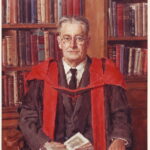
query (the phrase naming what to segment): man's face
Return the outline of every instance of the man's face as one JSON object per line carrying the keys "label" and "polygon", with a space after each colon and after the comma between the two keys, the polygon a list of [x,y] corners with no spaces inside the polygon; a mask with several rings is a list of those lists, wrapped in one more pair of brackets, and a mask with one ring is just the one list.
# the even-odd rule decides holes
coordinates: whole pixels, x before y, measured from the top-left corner
{"label": "man's face", "polygon": [[86,32],[85,34],[85,29],[84,25],[83,25],[79,23],[63,23],[61,28],[60,35],[58,38],[58,41],[60,49],[62,49],[63,55],[64,60],[70,65],[77,65],[85,59],[87,52],[87,50],[89,39],[87,36]]}

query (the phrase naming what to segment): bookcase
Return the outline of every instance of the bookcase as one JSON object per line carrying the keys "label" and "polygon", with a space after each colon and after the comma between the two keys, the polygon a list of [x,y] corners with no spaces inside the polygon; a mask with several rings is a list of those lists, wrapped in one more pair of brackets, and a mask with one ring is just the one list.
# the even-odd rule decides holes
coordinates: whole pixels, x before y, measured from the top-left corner
{"label": "bookcase", "polygon": [[[34,1],[27,0],[23,3],[20,4],[18,0],[10,1],[2,0],[2,8],[6,11],[2,11],[2,22],[3,20],[2,29],[2,57],[3,55],[2,64],[3,64],[2,71],[2,79],[3,83],[2,96],[3,113],[2,114],[2,125],[3,149],[8,150],[9,148],[5,143],[5,137],[8,137],[14,130],[17,126],[19,115],[18,117],[17,108],[21,103],[20,98],[24,91],[24,78],[27,72],[31,70],[32,66],[45,59],[51,56],[58,59],[62,56],[57,46],[56,38],[57,34],[56,32],[58,19],[63,15],[84,15],[90,20],[90,38],[91,36],[90,45],[88,51],[89,56],[96,57],[109,57],[116,63],[117,59],[115,50],[118,46],[118,50],[122,48],[124,51],[128,51],[128,57],[130,49],[139,49],[136,51],[142,51],[140,58],[146,60],[146,55],[143,51],[145,52],[147,48],[147,39],[146,22],[145,24],[145,28],[140,24],[137,28],[142,28],[142,32],[135,36],[135,29],[132,28],[132,35],[128,33],[129,28],[125,28],[126,32],[124,34],[124,25],[122,17],[123,11],[122,9],[127,5],[127,9],[123,12],[127,13],[131,2],[133,8],[135,3],[138,5],[136,9],[140,9],[145,11],[141,17],[145,16],[145,23],[146,21],[146,13],[145,6],[146,0],[122,0],[124,1],[116,0],[78,0],[74,1],[68,0],[56,0],[58,1],[50,0],[32,0]],[[146,61],[141,66],[146,69],[139,68],[137,73],[133,74],[134,71],[128,75],[128,68],[123,73],[127,82],[127,96],[131,110],[133,137],[133,150],[146,150],[147,148],[147,96],[147,70]],[[13,81],[18,79],[19,93],[10,92],[13,93],[8,96],[16,98],[8,101],[6,89],[9,80],[10,90],[17,88],[17,86]],[[29,56],[28,54],[30,45],[34,50],[37,46],[40,54],[35,52]],[[14,146],[11,150],[18,150],[19,146]],[[110,14],[114,14],[114,18],[110,20]],[[116,24],[110,22],[111,20],[115,20],[116,19]],[[123,65],[127,66],[127,62],[122,62]],[[113,26],[119,24],[119,29]],[[7,55],[3,49],[8,49]],[[30,44],[35,42],[35,40],[39,42],[35,44]],[[116,17],[119,12],[120,17]],[[36,58],[31,57],[36,54]],[[45,13],[40,10],[46,10]],[[133,27],[133,18],[131,22]],[[9,43],[8,47],[5,43]],[[114,13],[109,12],[116,12],[116,16]],[[55,49],[55,52],[50,50]],[[38,37],[38,40],[34,39]],[[42,54],[44,50],[45,54]],[[33,7],[35,5],[38,7]],[[28,37],[30,37],[30,42]]]}

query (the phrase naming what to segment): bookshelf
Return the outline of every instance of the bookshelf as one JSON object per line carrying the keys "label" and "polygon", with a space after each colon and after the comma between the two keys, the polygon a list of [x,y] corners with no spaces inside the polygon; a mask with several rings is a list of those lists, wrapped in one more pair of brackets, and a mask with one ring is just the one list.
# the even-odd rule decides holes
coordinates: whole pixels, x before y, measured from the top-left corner
{"label": "bookshelf", "polygon": [[[108,47],[117,44],[124,44],[130,47],[134,47],[134,46],[143,48],[147,49],[147,36],[118,36],[120,37],[114,36],[109,36],[109,20],[108,11],[110,0],[96,0],[92,1],[90,0],[82,1],[83,9],[85,11],[81,11],[80,14],[84,15],[89,19],[91,28],[90,32],[91,40],[90,46],[88,50],[88,54],[93,57],[108,57]],[[147,74],[137,76],[139,75],[125,76],[127,83],[127,95],[129,100],[129,104],[131,108],[132,117],[133,133],[133,137],[134,141],[133,150],[147,150],[147,137],[146,139],[147,133],[147,116],[146,118],[147,110]],[[8,23],[4,22],[2,25],[2,34],[3,38],[6,36],[10,36],[12,31],[16,31],[18,37],[18,31],[30,31],[40,29],[43,31],[48,31],[56,34],[57,25],[57,21],[60,16],[58,9],[59,9],[60,5],[58,5],[61,0],[57,0],[55,4],[54,16],[55,17],[51,23],[47,23],[35,22],[31,23],[19,22],[20,18],[17,22]],[[3,127],[2,125],[3,131],[3,137],[7,136],[11,129],[15,129],[17,126],[17,122],[18,118],[17,109],[18,105],[14,105],[16,106],[11,106],[3,107]],[[6,66],[8,65],[2,67],[2,71],[4,76],[7,72],[14,72],[12,71],[21,72],[30,71],[33,65],[13,66]],[[121,3],[125,4],[131,3],[148,2],[145,0],[123,0]],[[69,10],[63,12],[63,15],[67,15],[67,13],[72,13],[72,12],[68,4]],[[10,149],[8,148],[3,140],[3,149],[6,150]],[[121,0],[113,0],[117,3],[120,3]],[[143,131],[139,131],[142,127]],[[12,149],[16,150],[16,147]],[[4,7],[6,4],[4,2]],[[5,16],[7,15],[3,12]],[[2,0],[3,3],[5,0]],[[18,47],[15,48],[18,50]],[[137,143],[141,143],[137,145]]]}

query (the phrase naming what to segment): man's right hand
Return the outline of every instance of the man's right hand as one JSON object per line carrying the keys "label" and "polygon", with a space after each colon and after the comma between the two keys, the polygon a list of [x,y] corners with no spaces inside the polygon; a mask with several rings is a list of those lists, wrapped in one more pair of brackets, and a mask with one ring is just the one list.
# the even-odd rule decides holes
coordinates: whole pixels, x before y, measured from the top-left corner
{"label": "man's right hand", "polygon": [[44,146],[46,149],[47,150],[67,150],[65,145],[61,143],[55,142],[46,142],[44,145]]}

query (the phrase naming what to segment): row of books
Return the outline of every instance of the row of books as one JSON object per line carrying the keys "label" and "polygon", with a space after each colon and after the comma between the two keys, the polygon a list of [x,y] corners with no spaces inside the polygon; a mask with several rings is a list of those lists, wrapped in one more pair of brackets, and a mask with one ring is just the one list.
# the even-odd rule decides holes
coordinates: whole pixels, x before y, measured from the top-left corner
{"label": "row of books", "polygon": [[42,61],[46,60],[50,57],[52,57],[56,59],[60,59],[61,57],[61,51],[58,47],[57,40],[57,33],[54,33],[47,30],[36,29],[34,30],[17,30],[19,31],[13,30],[9,30],[9,31],[8,35],[3,38],[2,41],[2,64],[4,67],[8,67],[27,66],[35,65]]}
{"label": "row of books", "polygon": [[16,71],[10,71],[12,72],[8,72],[4,75],[2,75],[2,106],[5,107],[13,106],[17,106],[21,103],[23,95],[24,95],[25,92],[24,88],[25,90],[24,82],[24,78],[26,74],[26,72]]}
{"label": "row of books", "polygon": [[108,47],[108,57],[113,60],[116,65],[124,75],[131,76],[137,76],[146,75],[147,73],[147,49],[144,48],[128,47],[123,44],[117,44]]}
{"label": "row of books", "polygon": [[76,16],[83,15],[83,9],[84,11],[83,5],[84,7],[83,1],[85,0],[2,0],[2,23],[8,24],[23,23],[41,23],[39,24],[48,23],[53,23],[57,22],[57,20],[63,16]]}
{"label": "row of books", "polygon": [[147,3],[124,3],[126,4],[120,3],[115,2],[117,1],[112,1],[110,0],[108,11],[109,25],[109,31],[108,29],[109,36],[121,37],[126,36],[147,36]]}

